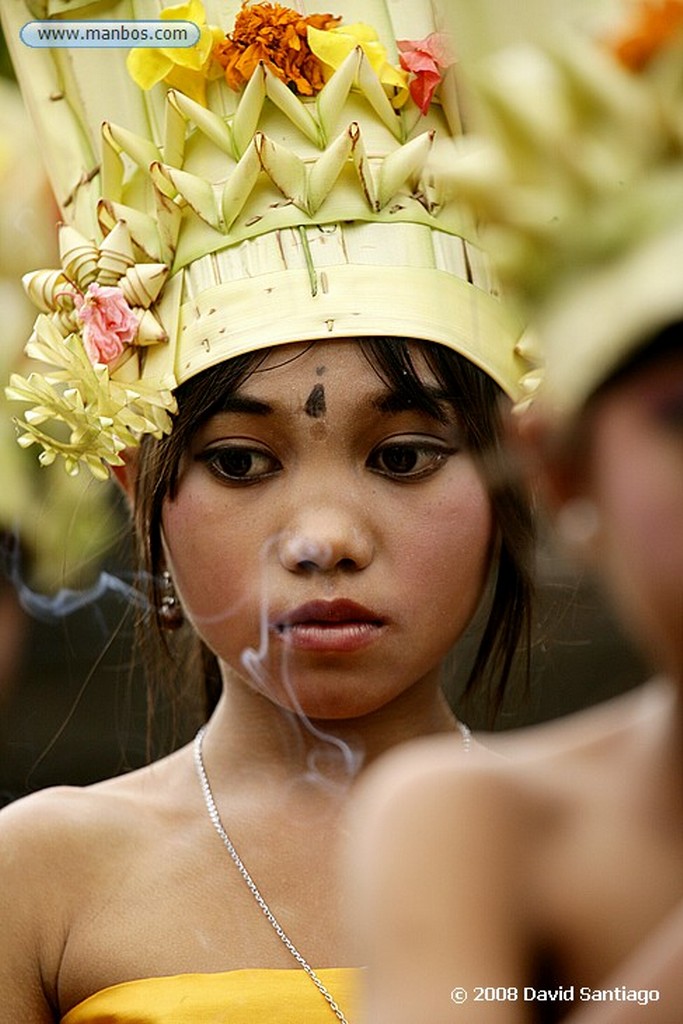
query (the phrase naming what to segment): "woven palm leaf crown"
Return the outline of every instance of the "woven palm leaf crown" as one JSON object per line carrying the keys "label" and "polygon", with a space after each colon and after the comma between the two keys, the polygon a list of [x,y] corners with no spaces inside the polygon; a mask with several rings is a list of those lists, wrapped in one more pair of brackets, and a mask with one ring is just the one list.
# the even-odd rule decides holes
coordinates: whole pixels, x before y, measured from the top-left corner
{"label": "woven palm leaf crown", "polygon": [[649,0],[643,3],[623,3],[598,30],[556,30],[541,43],[507,45],[474,64],[470,75],[478,109],[478,142],[463,140],[449,169],[456,192],[481,217],[483,234],[504,286],[521,304],[524,317],[533,321],[544,350],[544,385],[539,394],[560,420],[573,415],[605,380],[666,326],[683,318],[683,5],[682,0]]}
{"label": "woven palm leaf crown", "polygon": [[[80,0],[7,0],[1,11],[20,83],[39,133],[64,221],[59,233],[62,267],[29,275],[26,289],[42,311],[27,350],[44,364],[42,373],[11,380],[11,396],[29,403],[19,443],[41,445],[44,464],[62,455],[71,473],[83,462],[99,477],[147,432],[157,436],[172,429],[175,387],[206,368],[241,353],[288,342],[373,335],[419,338],[450,346],[484,369],[515,398],[526,364],[517,321],[502,307],[467,217],[445,192],[427,160],[434,143],[461,132],[452,63],[429,0],[330,0],[321,16],[308,1],[292,11],[279,5],[210,0],[167,7],[155,0],[85,3]],[[127,22],[164,18],[192,20],[201,27],[200,42],[191,50],[29,49],[19,42],[20,27],[32,18],[73,19],[80,17]],[[239,18],[266,18],[265,36],[275,38],[282,20],[296,60],[303,45],[311,63],[284,69],[268,52],[245,69],[250,54],[237,48]]]}

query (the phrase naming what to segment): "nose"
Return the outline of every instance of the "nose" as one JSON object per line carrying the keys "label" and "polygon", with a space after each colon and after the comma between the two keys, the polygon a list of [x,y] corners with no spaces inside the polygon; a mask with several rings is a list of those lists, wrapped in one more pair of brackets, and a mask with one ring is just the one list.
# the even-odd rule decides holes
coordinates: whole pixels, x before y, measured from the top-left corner
{"label": "nose", "polygon": [[290,572],[301,573],[351,573],[363,570],[373,561],[374,545],[368,526],[363,516],[354,514],[353,510],[322,506],[303,510],[298,513],[295,519],[281,535],[279,543],[279,556],[281,564]]}

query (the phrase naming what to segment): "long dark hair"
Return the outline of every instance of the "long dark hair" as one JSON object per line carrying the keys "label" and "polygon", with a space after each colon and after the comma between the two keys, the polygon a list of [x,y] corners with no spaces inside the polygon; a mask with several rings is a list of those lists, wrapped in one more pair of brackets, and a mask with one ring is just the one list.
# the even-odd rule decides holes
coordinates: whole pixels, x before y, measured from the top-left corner
{"label": "long dark hair", "polygon": [[[436,402],[413,358],[418,351],[461,422],[467,445],[480,464],[487,484],[498,535],[488,617],[465,686],[465,696],[476,694],[495,716],[515,663],[521,655],[528,678],[533,584],[532,572],[534,532],[529,502],[507,469],[502,451],[501,390],[489,376],[465,358],[441,345],[396,338],[364,338],[357,341],[365,357],[390,390],[428,410]],[[152,625],[149,614],[142,615],[139,625],[140,646],[153,690],[158,689],[159,681],[198,679],[204,716],[210,713],[219,697],[222,683],[216,657],[189,628],[172,637],[162,631],[157,610],[160,604],[160,576],[163,565],[161,518],[163,501],[176,495],[181,461],[194,433],[267,358],[271,350],[261,350],[228,360],[195,376],[177,389],[178,410],[172,433],[159,440],[145,438],[140,448],[135,503],[135,521],[138,557],[148,586]],[[443,411],[434,407],[435,416]]]}

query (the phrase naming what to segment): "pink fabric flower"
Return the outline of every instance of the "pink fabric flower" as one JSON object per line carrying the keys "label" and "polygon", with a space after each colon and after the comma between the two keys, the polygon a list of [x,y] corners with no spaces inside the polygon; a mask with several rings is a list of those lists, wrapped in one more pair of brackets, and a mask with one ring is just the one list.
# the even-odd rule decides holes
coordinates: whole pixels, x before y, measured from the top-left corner
{"label": "pink fabric flower", "polygon": [[83,344],[90,361],[110,365],[118,359],[125,347],[134,341],[138,330],[138,321],[119,287],[100,286],[93,283],[88,288],[84,296],[76,295],[77,317],[84,326],[83,335]]}
{"label": "pink fabric flower", "polygon": [[405,40],[397,42],[401,67],[415,76],[410,83],[410,94],[423,115],[427,114],[434,93],[441,80],[442,72],[454,63],[454,59],[448,52],[443,36],[438,33],[432,33],[423,40],[415,41]]}

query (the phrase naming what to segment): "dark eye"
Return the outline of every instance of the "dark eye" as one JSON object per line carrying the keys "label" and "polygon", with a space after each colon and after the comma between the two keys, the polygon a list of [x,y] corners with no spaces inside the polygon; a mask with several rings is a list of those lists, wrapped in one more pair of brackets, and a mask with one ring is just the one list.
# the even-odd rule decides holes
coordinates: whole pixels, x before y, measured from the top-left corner
{"label": "dark eye", "polygon": [[244,445],[224,445],[211,448],[198,455],[199,461],[206,463],[211,473],[222,480],[239,483],[253,483],[271,476],[280,468],[280,464],[274,456],[261,449],[251,448]]}
{"label": "dark eye", "polygon": [[414,440],[388,442],[380,446],[373,451],[368,461],[369,468],[390,478],[416,480],[430,475],[435,472],[455,453],[455,449],[440,444]]}

